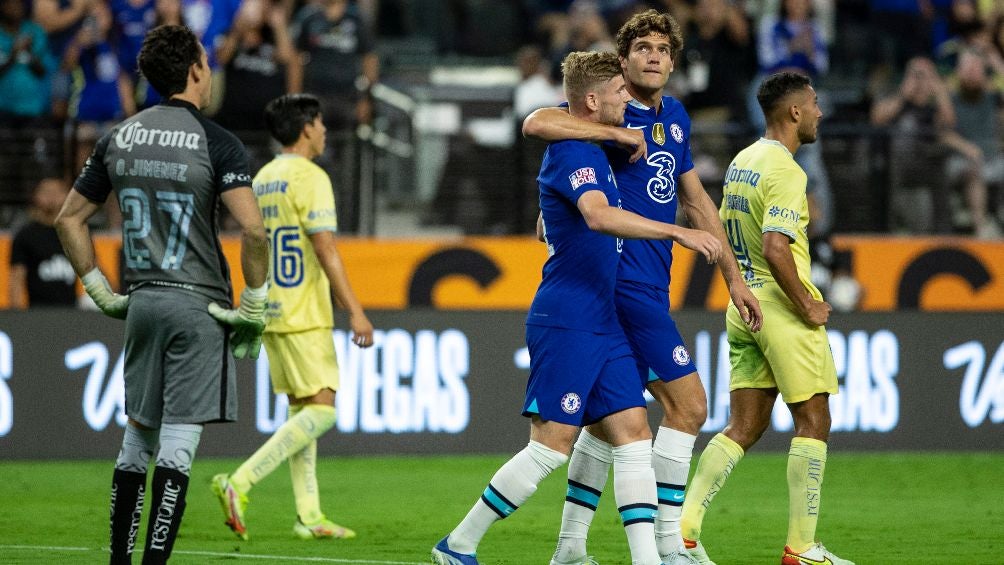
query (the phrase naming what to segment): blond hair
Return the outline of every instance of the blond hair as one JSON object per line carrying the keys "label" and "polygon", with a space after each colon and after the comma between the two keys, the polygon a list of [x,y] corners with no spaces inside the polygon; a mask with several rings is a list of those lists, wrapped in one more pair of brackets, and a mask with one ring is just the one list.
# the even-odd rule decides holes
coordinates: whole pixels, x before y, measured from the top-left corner
{"label": "blond hair", "polygon": [[563,61],[561,67],[563,75],[564,93],[570,105],[577,105],[581,103],[585,96],[599,85],[621,74],[622,70],[617,55],[611,52],[571,52]]}

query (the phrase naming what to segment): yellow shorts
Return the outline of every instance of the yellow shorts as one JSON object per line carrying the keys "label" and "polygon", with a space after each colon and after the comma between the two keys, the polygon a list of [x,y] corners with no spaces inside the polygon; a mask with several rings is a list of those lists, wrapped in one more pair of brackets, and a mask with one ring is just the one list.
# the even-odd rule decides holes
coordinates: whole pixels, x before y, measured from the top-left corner
{"label": "yellow shorts", "polygon": [[266,333],[263,337],[263,343],[268,356],[273,390],[276,394],[286,394],[298,398],[311,397],[327,387],[337,392],[339,384],[339,369],[335,353],[331,328],[320,328],[300,332],[286,333]]}
{"label": "yellow shorts", "polygon": [[808,326],[789,305],[765,301],[760,301],[764,321],[760,332],[752,333],[742,320],[735,306],[730,303],[726,316],[727,336],[730,349],[730,390],[753,388],[778,388],[785,402],[790,404],[804,401],[819,393],[837,394],[838,388],[835,367],[825,328]]}

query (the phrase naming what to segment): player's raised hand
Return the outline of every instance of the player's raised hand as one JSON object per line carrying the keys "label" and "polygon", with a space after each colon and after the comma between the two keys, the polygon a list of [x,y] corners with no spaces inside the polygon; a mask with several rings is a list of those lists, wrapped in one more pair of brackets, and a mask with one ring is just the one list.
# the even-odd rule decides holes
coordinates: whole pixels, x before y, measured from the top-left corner
{"label": "player's raised hand", "polygon": [[360,348],[368,348],[374,344],[373,335],[373,326],[364,312],[359,312],[355,314],[350,314],[350,324],[353,334],[352,342]]}
{"label": "player's raised hand", "polygon": [[757,332],[761,329],[763,321],[763,314],[759,302],[746,285],[742,283],[731,284],[729,289],[731,300],[738,310],[742,319],[748,326],[752,332]]}
{"label": "player's raised hand", "polygon": [[681,234],[675,240],[686,248],[696,251],[704,255],[709,264],[716,264],[722,253],[722,246],[720,240],[711,233],[701,230],[685,228],[681,228]]}
{"label": "player's raised hand", "polygon": [[129,299],[128,295],[121,295],[112,291],[109,283],[99,268],[95,268],[81,277],[85,291],[104,314],[117,319],[126,319]]}
{"label": "player's raised hand", "polygon": [[647,158],[647,144],[643,130],[638,129],[620,128],[616,128],[616,135],[613,140],[617,145],[630,153],[629,162],[633,163],[641,159]]}
{"label": "player's raised hand", "polygon": [[246,287],[241,294],[239,307],[234,309],[225,309],[214,303],[208,304],[208,311],[216,320],[231,327],[231,350],[235,358],[248,358],[257,359],[260,352],[261,338],[265,325],[265,315],[267,300],[267,284],[257,288]]}
{"label": "player's raised hand", "polygon": [[830,304],[824,301],[815,300],[810,298],[810,302],[806,311],[801,312],[804,321],[808,324],[815,326],[821,326],[827,323],[832,308]]}

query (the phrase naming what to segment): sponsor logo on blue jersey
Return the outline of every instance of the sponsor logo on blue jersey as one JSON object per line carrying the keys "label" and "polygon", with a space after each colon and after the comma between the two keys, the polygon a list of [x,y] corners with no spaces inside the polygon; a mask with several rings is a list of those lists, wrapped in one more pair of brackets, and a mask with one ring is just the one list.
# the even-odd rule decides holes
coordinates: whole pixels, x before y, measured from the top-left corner
{"label": "sponsor logo on blue jersey", "polygon": [[573,190],[575,190],[584,184],[592,184],[596,185],[598,184],[595,171],[592,167],[584,167],[577,170],[570,175],[569,176],[569,181]]}
{"label": "sponsor logo on blue jersey", "polygon": [[674,175],[676,164],[675,158],[670,152],[661,151],[649,155],[646,161],[649,165],[657,169],[647,184],[647,191],[650,198],[659,203],[668,203],[674,199],[676,191],[676,179]]}

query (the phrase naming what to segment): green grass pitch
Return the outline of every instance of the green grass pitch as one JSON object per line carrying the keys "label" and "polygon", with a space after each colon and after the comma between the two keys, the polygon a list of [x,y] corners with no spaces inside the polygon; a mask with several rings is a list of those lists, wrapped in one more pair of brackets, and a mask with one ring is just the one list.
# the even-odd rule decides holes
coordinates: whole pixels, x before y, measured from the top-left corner
{"label": "green grass pitch", "polygon": [[[342,541],[300,541],[291,535],[294,512],[288,473],[284,466],[252,491],[247,516],[251,541],[240,542],[223,526],[222,514],[208,487],[211,475],[232,469],[237,460],[196,459],[185,518],[171,563],[302,563],[391,564],[428,563],[429,548],[464,516],[492,474],[509,456],[321,458],[318,471],[323,507],[331,519],[358,531],[358,539]],[[861,454],[831,452],[826,469],[819,537],[830,549],[860,565],[923,564],[1004,564],[1004,454],[951,453]],[[107,563],[108,491],[113,461],[0,462],[0,563]],[[752,453],[738,466],[706,519],[703,542],[719,565],[778,564],[786,527],[785,454]],[[554,547],[564,495],[565,473],[563,468],[544,481],[535,495],[514,516],[492,527],[478,550],[483,564],[546,565]],[[590,550],[602,565],[629,564],[626,542],[615,511],[610,479],[591,532]]]}

